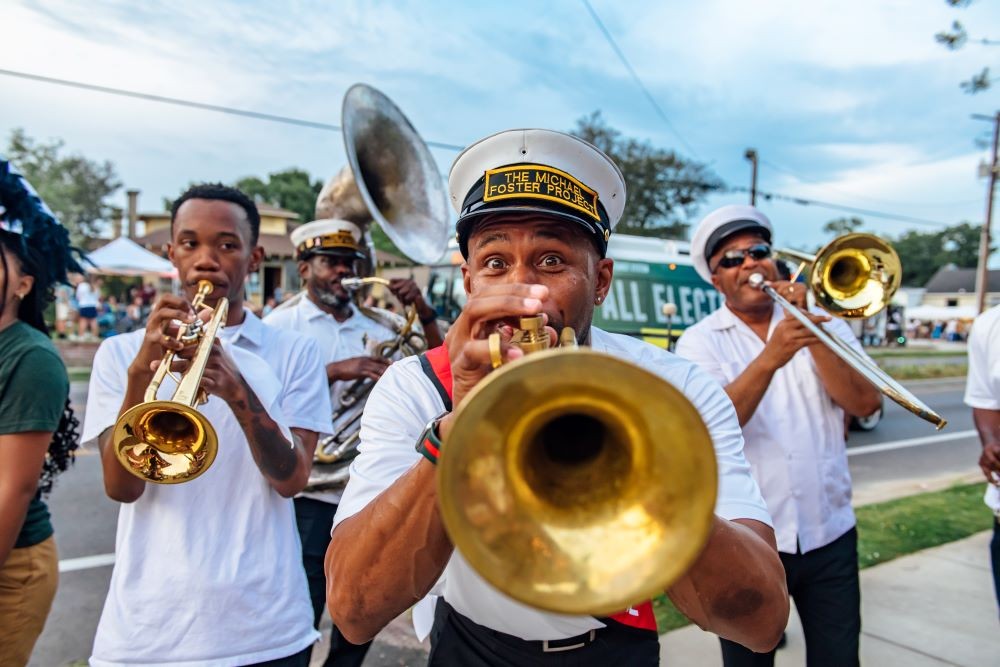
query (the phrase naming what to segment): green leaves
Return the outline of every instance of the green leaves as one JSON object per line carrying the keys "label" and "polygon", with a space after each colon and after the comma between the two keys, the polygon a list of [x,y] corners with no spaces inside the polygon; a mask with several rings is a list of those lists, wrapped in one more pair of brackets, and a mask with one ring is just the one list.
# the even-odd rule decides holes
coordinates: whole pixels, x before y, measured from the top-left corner
{"label": "green leaves", "polygon": [[625,178],[628,194],[626,208],[616,231],[621,233],[682,239],[687,237],[688,221],[708,194],[723,187],[723,182],[703,164],[683,158],[673,151],[655,147],[650,142],[622,136],[620,132],[607,124],[598,110],[578,120],[573,134],[593,144],[611,157],[621,169]]}

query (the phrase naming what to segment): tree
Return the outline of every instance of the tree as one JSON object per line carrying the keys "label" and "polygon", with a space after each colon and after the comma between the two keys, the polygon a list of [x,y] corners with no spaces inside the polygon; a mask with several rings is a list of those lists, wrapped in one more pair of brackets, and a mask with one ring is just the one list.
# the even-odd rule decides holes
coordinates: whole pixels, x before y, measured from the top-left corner
{"label": "tree", "polygon": [[[935,34],[934,39],[940,44],[949,50],[954,51],[960,49],[968,43],[968,32],[960,21],[954,20],[949,30],[943,30]],[[974,94],[991,88],[992,81],[988,67],[984,67],[981,71],[971,76],[969,80],[960,83],[960,87],[968,94]],[[964,8],[969,6],[972,0],[944,0],[948,5],[954,8]],[[1000,45],[1000,41],[982,38],[974,41],[985,46],[995,46]]]}
{"label": "tree", "polygon": [[627,185],[627,202],[621,221],[616,229],[623,233],[671,238],[685,238],[689,225],[688,220],[708,194],[723,188],[723,183],[703,164],[680,157],[674,151],[657,148],[648,142],[626,137],[606,123],[598,110],[580,119],[572,133],[596,146],[614,160],[622,170]]}
{"label": "tree", "polygon": [[104,221],[112,217],[112,207],[105,201],[121,187],[111,161],[99,163],[78,155],[61,155],[65,143],[60,140],[38,142],[27,136],[23,129],[17,127],[11,133],[5,155],[22,173],[69,232],[73,242],[79,245],[100,235]]}
{"label": "tree", "polygon": [[900,257],[903,267],[902,284],[909,286],[923,286],[936,271],[947,264],[953,264],[961,268],[975,267],[977,263],[981,227],[964,222],[937,232],[928,233],[913,231],[906,232],[896,239],[893,244]]}
{"label": "tree", "polygon": [[835,237],[837,237],[855,232],[863,223],[863,219],[856,217],[842,217],[827,222],[823,227],[823,231],[828,233]]}
{"label": "tree", "polygon": [[271,204],[293,212],[297,213],[301,222],[307,222],[314,219],[316,199],[323,186],[321,181],[311,181],[309,173],[299,168],[290,168],[285,170],[269,174],[266,182],[257,177],[252,176],[239,179],[234,185],[246,194],[257,201]]}

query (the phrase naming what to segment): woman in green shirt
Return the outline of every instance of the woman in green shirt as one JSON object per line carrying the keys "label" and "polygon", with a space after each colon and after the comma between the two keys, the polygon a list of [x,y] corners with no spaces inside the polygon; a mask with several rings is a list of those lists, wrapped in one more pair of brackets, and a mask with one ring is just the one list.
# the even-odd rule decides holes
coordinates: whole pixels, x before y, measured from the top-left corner
{"label": "woman in green shirt", "polygon": [[22,177],[0,157],[0,665],[25,665],[45,622],[56,590],[58,564],[49,512],[41,496],[50,492],[54,477],[68,466],[78,442],[77,423],[68,401],[68,380],[64,365],[48,335],[42,314],[56,282],[65,282],[67,270],[80,270],[70,253],[67,234]]}

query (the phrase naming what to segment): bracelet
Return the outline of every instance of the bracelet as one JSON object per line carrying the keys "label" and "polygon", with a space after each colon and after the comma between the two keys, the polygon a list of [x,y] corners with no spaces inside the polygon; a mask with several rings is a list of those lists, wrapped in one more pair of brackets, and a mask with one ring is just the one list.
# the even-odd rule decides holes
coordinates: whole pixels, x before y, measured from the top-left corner
{"label": "bracelet", "polygon": [[439,424],[441,420],[447,413],[445,413],[436,417],[429,422],[420,436],[416,445],[416,451],[422,455],[433,464],[436,465],[442,444],[439,431]]}
{"label": "bracelet", "polygon": [[425,326],[437,320],[438,316],[437,310],[432,308],[432,313],[428,318],[420,317],[419,319],[420,323]]}

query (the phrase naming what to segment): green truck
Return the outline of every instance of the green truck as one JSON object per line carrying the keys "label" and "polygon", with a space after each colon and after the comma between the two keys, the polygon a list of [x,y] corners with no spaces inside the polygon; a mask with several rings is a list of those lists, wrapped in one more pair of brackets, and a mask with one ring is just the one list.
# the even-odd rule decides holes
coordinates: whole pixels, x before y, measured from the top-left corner
{"label": "green truck", "polygon": [[[720,296],[713,287],[702,280],[691,265],[688,242],[617,234],[610,238],[608,256],[615,260],[614,278],[611,291],[602,305],[595,311],[595,325],[608,331],[636,336],[665,348],[669,339],[675,340],[685,329],[717,309],[721,303]],[[447,321],[454,321],[466,301],[459,268],[462,261],[456,245],[446,255],[448,262],[430,268],[427,290],[430,302]]]}

